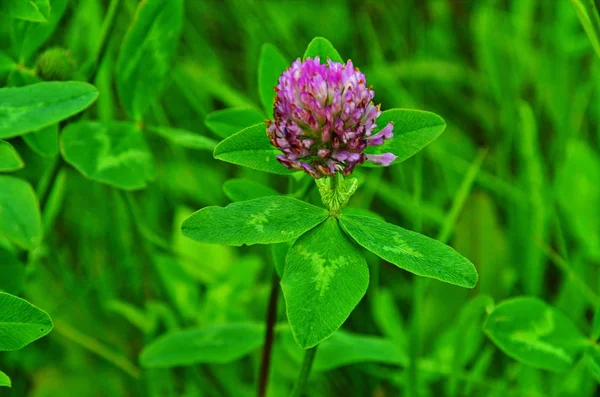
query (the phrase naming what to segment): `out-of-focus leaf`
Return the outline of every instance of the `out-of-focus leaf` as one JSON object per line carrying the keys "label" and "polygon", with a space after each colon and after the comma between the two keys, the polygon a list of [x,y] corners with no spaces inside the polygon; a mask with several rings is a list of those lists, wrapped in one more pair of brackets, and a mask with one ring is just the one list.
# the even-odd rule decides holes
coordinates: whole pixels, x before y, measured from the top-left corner
{"label": "out-of-focus leaf", "polygon": [[234,201],[242,201],[254,199],[269,196],[275,196],[279,194],[277,191],[269,187],[254,181],[245,179],[231,179],[224,184],[223,189],[228,198]]}
{"label": "out-of-focus leaf", "polygon": [[596,308],[596,309],[593,320],[591,338],[594,340],[598,340],[600,337],[600,306]]}
{"label": "out-of-focus leaf", "polygon": [[6,172],[15,171],[24,167],[25,164],[18,153],[10,143],[5,141],[0,140],[0,172]]}
{"label": "out-of-focus leaf", "polygon": [[[319,345],[313,366],[313,369],[317,371],[329,371],[344,366],[362,363],[375,363],[397,365],[403,366],[407,365],[408,358],[398,347],[395,343],[388,339],[372,335],[363,335],[339,330],[330,337]],[[303,351],[295,342],[289,328],[285,327],[280,332],[284,346],[297,363],[302,362]]]}
{"label": "out-of-focus leaf", "polygon": [[585,338],[570,319],[551,306],[536,298],[530,297],[519,297],[502,302],[491,312],[483,328],[486,333],[498,347],[508,355],[517,360],[538,368],[559,372],[565,371],[572,367],[578,355],[587,344]]}
{"label": "out-of-focus leaf", "polygon": [[345,232],[349,234],[357,243],[377,255],[401,268],[421,276],[429,277],[460,286],[470,288],[474,287],[478,278],[477,272],[473,264],[450,247],[438,241],[417,233],[406,230],[372,217],[343,214],[340,218],[340,222]]}
{"label": "out-of-focus leaf", "polygon": [[329,337],[342,325],[365,294],[369,281],[369,271],[364,257],[342,232],[336,219],[330,218],[324,223],[300,237],[291,248],[287,255],[281,285],[285,297],[288,319],[295,339],[300,346],[305,349],[313,347]]}
{"label": "out-of-focus leaf", "polygon": [[600,258],[600,216],[600,184],[600,158],[586,143],[579,141],[573,141],[566,147],[566,156],[563,164],[558,169],[555,186],[558,202],[562,210],[567,216],[566,223],[576,236],[589,255]]}
{"label": "out-of-focus leaf", "polygon": [[586,354],[586,358],[588,366],[589,371],[597,382],[600,383],[600,349],[596,344],[595,346],[591,346],[587,348]]}
{"label": "out-of-focus leaf", "polygon": [[12,71],[16,68],[17,64],[14,59],[5,53],[1,51],[0,52],[0,78],[2,78]]}
{"label": "out-of-focus leaf", "polygon": [[[253,108],[231,108],[229,109],[219,110],[208,114],[204,121],[205,125],[216,135],[223,139],[228,137],[250,126],[264,122],[265,118],[265,115],[259,111]],[[266,126],[263,131],[266,135]]]}
{"label": "out-of-focus leaf", "polygon": [[376,290],[371,302],[372,312],[374,322],[385,336],[393,340],[398,349],[401,349],[404,356],[408,356],[408,343],[407,330],[404,324],[404,320],[401,313],[394,300],[393,292],[390,289],[381,287]]}
{"label": "out-of-focus leaf", "polygon": [[477,269],[480,275],[478,285],[479,293],[497,297],[507,295],[511,280],[514,276],[514,271],[508,265],[508,254],[506,237],[497,217],[495,203],[490,196],[484,193],[478,192],[469,197],[460,216],[456,225],[456,232],[454,233],[453,246],[466,257],[477,264]]}
{"label": "out-of-focus leaf", "polygon": [[112,122],[104,123],[88,121],[81,121],[70,125],[65,128],[61,136],[61,149],[64,159],[85,176],[93,180],[126,190],[134,190],[144,188],[155,175],[155,166],[153,157],[140,130],[130,123],[122,122]]}
{"label": "out-of-focus leaf", "polygon": [[0,278],[0,291],[3,291],[15,294],[20,292],[24,279],[25,271],[25,267],[17,258],[14,253],[5,248],[0,245],[0,274],[3,274]]}
{"label": "out-of-focus leaf", "polygon": [[149,314],[126,302],[115,300],[105,303],[105,309],[118,314],[145,333],[149,334],[156,328],[156,316]]}
{"label": "out-of-focus leaf", "polygon": [[580,0],[570,0],[576,11],[580,21],[597,55],[600,56],[600,32],[595,28],[595,24],[591,22],[592,17],[598,20],[598,12],[594,2],[588,0],[583,2]]}
{"label": "out-of-focus leaf", "polygon": [[26,21],[14,21],[12,25],[13,35],[13,46],[20,59],[24,61],[28,60],[44,43],[52,34],[55,30],[63,15],[66,9],[67,4],[67,0],[52,0],[47,22],[41,23]]}
{"label": "out-of-focus leaf", "polygon": [[158,127],[151,126],[147,128],[153,132],[177,145],[191,149],[206,150],[213,151],[218,142],[214,140],[201,135],[197,133],[177,128],[157,126]]}
{"label": "out-of-focus leaf", "polygon": [[40,155],[46,157],[54,157],[59,153],[58,136],[58,123],[38,131],[27,134],[23,136],[23,139],[31,149]]}
{"label": "out-of-focus leaf", "polygon": [[42,22],[46,22],[48,18],[50,9],[49,0],[3,0],[0,4],[0,15],[7,15],[13,18],[21,19],[29,21]]}
{"label": "out-of-focus leaf", "polygon": [[277,275],[280,279],[283,275],[285,266],[286,256],[294,242],[295,241],[282,242],[284,243],[273,244],[270,246],[271,250],[271,257],[273,261]]}
{"label": "out-of-focus leaf", "polygon": [[163,80],[169,70],[171,60],[177,48],[183,20],[183,0],[148,0],[140,3],[132,24],[124,40],[116,65],[116,78],[117,88],[121,102],[129,115],[136,120],[141,120],[144,113],[149,105],[159,94]]}
{"label": "out-of-focus leaf", "polygon": [[259,348],[263,342],[264,327],[260,324],[246,323],[232,323],[202,328],[173,332],[162,336],[144,348],[140,357],[141,365],[146,368],[169,368],[179,366],[187,366],[202,363],[215,363],[222,364],[231,362],[245,356]]}
{"label": "out-of-focus leaf", "polygon": [[0,372],[0,386],[7,387],[12,387],[10,378],[7,375],[1,371]]}
{"label": "out-of-focus leaf", "polygon": [[8,238],[19,246],[28,250],[35,248],[40,244],[42,237],[42,230],[41,219],[38,201],[34,191],[28,183],[20,179],[8,176],[0,176],[0,234]]}
{"label": "out-of-focus leaf", "polygon": [[[401,162],[411,157],[437,138],[444,130],[446,126],[445,121],[439,116],[430,112],[407,109],[392,109],[382,112],[377,121],[378,129],[374,133],[382,129],[390,122],[394,122],[393,138],[385,141],[383,145],[366,147],[365,153],[375,154],[379,154],[391,152],[397,157],[393,164]],[[366,161],[365,166],[381,166]]]}
{"label": "out-of-focus leaf", "polygon": [[197,313],[199,304],[199,291],[198,286],[194,281],[182,268],[180,264],[171,257],[159,254],[153,254],[153,260],[167,292],[182,316],[187,319],[193,319]]}
{"label": "out-of-focus leaf", "polygon": [[282,153],[270,143],[266,133],[266,128],[264,123],[260,123],[246,128],[227,138],[217,145],[214,151],[214,157],[220,160],[262,171],[278,174],[290,174],[296,172],[285,167],[277,161],[276,156]]}
{"label": "out-of-focus leaf", "polygon": [[315,37],[309,44],[304,54],[303,59],[309,58],[313,58],[319,55],[321,63],[326,63],[327,57],[333,61],[343,63],[344,61],[340,55],[334,47],[331,42],[326,39],[322,37]]}
{"label": "out-of-focus leaf", "polygon": [[600,383],[600,348],[596,345],[594,346],[590,346],[587,350],[586,354],[586,358],[588,366],[589,371],[597,382]]}
{"label": "out-of-focus leaf", "polygon": [[268,117],[272,118],[274,99],[275,93],[274,88],[277,84],[279,77],[290,64],[277,48],[273,44],[267,43],[262,46],[258,66],[258,83],[260,98],[263,106]]}
{"label": "out-of-focus leaf", "polygon": [[0,88],[0,138],[11,137],[38,130],[70,117],[87,108],[97,99],[98,92],[94,86],[81,82],[44,82],[15,88]]}
{"label": "out-of-focus leaf", "polygon": [[257,244],[270,244],[293,240],[325,220],[329,214],[326,210],[292,198],[281,196],[270,196],[247,201],[233,203],[225,207],[219,207],[213,206],[204,208],[196,212],[184,221],[182,228],[183,234],[197,241],[215,244],[232,245],[236,246]]}
{"label": "out-of-focus leaf", "polygon": [[32,342],[48,334],[53,329],[53,323],[47,313],[38,308],[26,301],[18,297],[6,293],[0,292],[0,336],[0,351],[10,351],[20,349]]}

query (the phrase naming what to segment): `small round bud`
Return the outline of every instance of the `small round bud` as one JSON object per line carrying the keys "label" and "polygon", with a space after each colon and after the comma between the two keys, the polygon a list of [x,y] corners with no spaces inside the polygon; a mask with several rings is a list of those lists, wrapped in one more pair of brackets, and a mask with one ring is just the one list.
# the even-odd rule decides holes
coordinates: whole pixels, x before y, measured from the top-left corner
{"label": "small round bud", "polygon": [[71,52],[63,48],[55,47],[47,50],[38,58],[36,66],[39,75],[43,80],[54,81],[58,80],[59,81],[69,80],[73,78],[76,72],[76,68],[75,61],[73,60]]}

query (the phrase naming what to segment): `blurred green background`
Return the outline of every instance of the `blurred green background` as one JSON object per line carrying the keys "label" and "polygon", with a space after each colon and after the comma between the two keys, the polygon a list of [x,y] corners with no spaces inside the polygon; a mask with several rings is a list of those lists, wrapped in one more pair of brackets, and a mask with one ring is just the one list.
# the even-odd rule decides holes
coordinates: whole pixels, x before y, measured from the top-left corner
{"label": "blurred green background", "polygon": [[[365,362],[313,373],[307,396],[596,396],[597,384],[582,362],[565,374],[555,374],[523,365],[503,354],[481,332],[486,310],[495,302],[518,295],[537,296],[564,312],[587,336],[600,281],[600,133],[599,62],[569,0],[487,0],[317,1],[187,0],[181,41],[160,97],[151,107],[144,122],[182,128],[219,140],[203,123],[211,111],[232,107],[261,107],[257,87],[257,64],[262,44],[273,43],[291,60],[301,56],[312,37],[323,36],[365,73],[383,109],[398,107],[430,110],[442,116],[449,126],[441,137],[420,153],[400,165],[384,170],[365,169],[358,173],[362,185],[350,206],[371,209],[391,222],[447,242],[476,265],[481,278],[474,291],[419,279],[370,255],[371,283],[368,293],[343,327],[346,331],[383,337],[397,347],[403,359],[395,363]],[[210,152],[183,149],[148,131],[147,138],[157,162],[157,177],[143,190],[128,194],[86,179],[69,166],[60,172],[44,215],[45,243],[31,254],[19,295],[47,311],[54,319],[55,329],[46,337],[19,351],[0,353],[0,368],[13,378],[13,388],[0,390],[2,396],[253,396],[261,352],[229,364],[207,364],[171,369],[141,369],[138,359],[142,347],[168,330],[241,321],[264,321],[273,268],[268,246],[234,248],[199,244],[180,236],[180,221],[199,207],[230,203],[222,187],[231,178],[247,178],[287,193],[288,179],[215,161]],[[43,48],[62,47],[69,50],[76,69],[85,66],[96,48],[109,1],[98,0],[69,1],[58,27]],[[104,59],[94,81],[101,97],[85,117],[100,120],[125,119],[114,86],[114,66],[122,39],[134,16],[138,1],[122,0]],[[277,338],[269,395],[285,396],[300,366],[292,341]],[[28,166],[14,174],[39,187],[54,159],[38,155],[18,138],[11,140]],[[35,67],[37,54],[23,64],[5,61],[0,68],[0,85],[14,85]],[[17,45],[8,19],[0,19],[0,54],[10,57]],[[285,304],[280,297],[279,322],[285,324]]]}

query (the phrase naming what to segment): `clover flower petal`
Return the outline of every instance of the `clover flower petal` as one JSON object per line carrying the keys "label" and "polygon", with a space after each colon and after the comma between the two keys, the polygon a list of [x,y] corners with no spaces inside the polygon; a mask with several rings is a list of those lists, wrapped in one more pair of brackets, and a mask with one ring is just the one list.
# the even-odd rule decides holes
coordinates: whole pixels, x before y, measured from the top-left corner
{"label": "clover flower petal", "polygon": [[378,146],[393,137],[393,123],[389,123],[380,131],[373,135],[373,131],[377,128],[376,120],[381,114],[380,105],[374,105],[373,100],[375,93],[366,83],[366,76],[355,68],[350,60],[345,64],[328,60],[326,64],[321,64],[319,57],[302,60],[298,59],[280,76],[278,84],[275,88],[274,121],[266,121],[268,135],[272,144],[284,153],[277,156],[277,160],[287,168],[304,171],[315,178],[333,175],[337,172],[347,175],[351,174],[355,167],[368,160],[381,165],[389,165],[397,157],[390,153],[374,155],[363,153],[367,146]]}

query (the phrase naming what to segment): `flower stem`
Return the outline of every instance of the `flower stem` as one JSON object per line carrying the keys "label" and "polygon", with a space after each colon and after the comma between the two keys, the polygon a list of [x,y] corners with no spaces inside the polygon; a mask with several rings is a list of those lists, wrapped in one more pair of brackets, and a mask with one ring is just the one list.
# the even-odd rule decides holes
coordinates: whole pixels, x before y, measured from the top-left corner
{"label": "flower stem", "polygon": [[266,319],[266,329],[264,345],[258,382],[257,395],[259,397],[265,397],[266,395],[270,368],[271,355],[274,339],[274,327],[277,317],[277,304],[279,292],[279,279],[277,275],[274,271],[270,294]]}
{"label": "flower stem", "polygon": [[293,389],[289,397],[301,397],[303,391],[305,387],[308,380],[313,363],[316,353],[318,345],[314,347],[306,350],[300,372]]}

